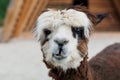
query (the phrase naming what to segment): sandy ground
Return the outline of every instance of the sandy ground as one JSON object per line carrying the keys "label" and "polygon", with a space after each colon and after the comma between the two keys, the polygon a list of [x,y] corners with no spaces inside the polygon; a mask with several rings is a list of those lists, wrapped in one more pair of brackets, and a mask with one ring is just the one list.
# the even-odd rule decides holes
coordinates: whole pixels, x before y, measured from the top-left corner
{"label": "sandy ground", "polygon": [[[40,51],[40,47],[38,42],[32,39],[13,39],[8,43],[0,43],[0,80],[51,80],[48,76],[47,74],[48,72],[47,68],[45,66],[42,61],[42,53]],[[89,47],[89,58],[91,58],[96,55],[96,53],[100,52],[103,49],[107,46],[114,43],[119,42],[120,42],[120,32],[116,32],[112,33],[111,32],[105,33],[101,32],[103,33],[95,33],[90,40]]]}

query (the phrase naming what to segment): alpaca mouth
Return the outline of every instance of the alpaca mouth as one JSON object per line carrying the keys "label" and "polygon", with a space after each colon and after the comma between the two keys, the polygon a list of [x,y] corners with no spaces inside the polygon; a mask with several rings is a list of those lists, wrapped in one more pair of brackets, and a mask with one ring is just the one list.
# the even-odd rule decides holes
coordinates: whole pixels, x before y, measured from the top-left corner
{"label": "alpaca mouth", "polygon": [[68,56],[62,55],[64,53],[55,53],[57,54],[53,54],[53,58],[57,60],[62,60],[66,58]]}
{"label": "alpaca mouth", "polygon": [[58,52],[53,53],[53,58],[55,58],[57,60],[62,60],[66,58],[68,56],[64,55],[66,54],[62,48],[60,48],[59,47]]}

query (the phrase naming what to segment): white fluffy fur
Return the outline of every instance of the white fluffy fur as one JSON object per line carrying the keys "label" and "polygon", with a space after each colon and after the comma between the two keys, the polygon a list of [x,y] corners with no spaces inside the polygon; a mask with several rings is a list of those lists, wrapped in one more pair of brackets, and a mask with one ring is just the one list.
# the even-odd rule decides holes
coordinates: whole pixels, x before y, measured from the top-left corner
{"label": "white fluffy fur", "polygon": [[71,27],[79,27],[84,26],[85,33],[84,33],[87,39],[89,36],[89,28],[90,28],[92,24],[90,20],[89,20],[87,16],[84,12],[80,12],[73,9],[68,9],[70,10],[63,10],[59,11],[61,10],[55,11],[57,10],[52,10],[45,12],[38,17],[36,31],[38,41],[40,39],[41,31],[43,28],[51,27],[56,28],[54,27],[59,27],[60,25],[65,24],[69,26],[69,27],[73,26]]}
{"label": "white fluffy fur", "polygon": [[[44,37],[43,29],[47,28],[51,30],[53,32],[49,35],[49,39],[51,39],[47,42],[42,46],[41,46],[43,50],[43,52],[46,58],[44,59],[48,62],[49,62],[55,66],[59,66],[65,70],[69,68],[77,68],[80,64],[80,60],[81,62],[83,58],[80,56],[81,52],[77,49],[78,43],[77,39],[74,38],[71,30],[71,27],[79,27],[83,26],[85,31],[84,32],[86,38],[89,38],[89,29],[91,26],[92,25],[91,22],[87,16],[84,12],[81,12],[71,9],[67,10],[50,10],[41,14],[38,18],[37,23],[37,25],[35,33],[37,35],[37,39],[41,41],[43,41]],[[64,46],[64,51],[66,54],[67,58],[62,60],[57,60],[52,57],[52,53],[53,53],[57,52],[58,48],[58,45],[53,41],[55,40],[57,40],[55,39],[60,40],[65,39],[69,41],[69,43]]]}

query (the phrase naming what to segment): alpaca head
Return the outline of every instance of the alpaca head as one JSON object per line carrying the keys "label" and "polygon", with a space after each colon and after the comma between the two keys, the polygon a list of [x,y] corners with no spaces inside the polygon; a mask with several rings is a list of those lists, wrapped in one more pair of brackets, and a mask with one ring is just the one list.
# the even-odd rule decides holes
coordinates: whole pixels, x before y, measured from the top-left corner
{"label": "alpaca head", "polygon": [[93,27],[96,23],[96,17],[89,12],[84,8],[78,7],[80,8],[75,7],[73,10],[73,8],[62,10],[58,10],[50,9],[44,12],[38,17],[36,29],[35,31],[37,39],[40,41],[41,47],[42,53],[43,51],[44,60],[48,65],[52,65],[54,67],[59,67],[63,69],[64,70],[66,70],[70,68],[77,68],[80,64],[80,63],[87,54],[87,45],[89,38],[90,35]]}

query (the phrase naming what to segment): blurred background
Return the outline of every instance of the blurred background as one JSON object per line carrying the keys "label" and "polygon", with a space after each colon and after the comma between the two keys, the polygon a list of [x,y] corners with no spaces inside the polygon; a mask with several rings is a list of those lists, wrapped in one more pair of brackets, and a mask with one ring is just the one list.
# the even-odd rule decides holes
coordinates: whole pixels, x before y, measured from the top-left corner
{"label": "blurred background", "polygon": [[32,32],[35,26],[35,23],[37,18],[40,14],[43,11],[47,8],[57,8],[64,9],[74,5],[81,5],[86,6],[89,10],[95,14],[100,13],[108,13],[108,15],[100,24],[96,26],[95,31],[95,32],[91,37],[89,44],[89,58],[91,58],[101,51],[102,50],[109,45],[116,43],[120,43],[120,0],[0,0],[0,80],[51,80],[47,75],[47,71],[48,71],[45,66],[42,62],[42,54],[40,50],[39,42],[38,42],[34,39],[33,34]]}

